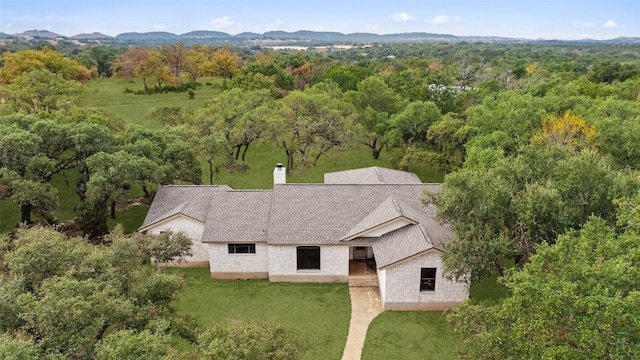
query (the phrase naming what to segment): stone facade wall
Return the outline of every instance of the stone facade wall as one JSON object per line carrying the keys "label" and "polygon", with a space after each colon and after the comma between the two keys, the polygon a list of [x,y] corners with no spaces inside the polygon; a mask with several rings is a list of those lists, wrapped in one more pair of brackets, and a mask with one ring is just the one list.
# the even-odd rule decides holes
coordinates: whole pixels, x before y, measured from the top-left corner
{"label": "stone facade wall", "polygon": [[320,245],[320,270],[297,270],[297,246],[293,245],[268,245],[268,268],[270,281],[311,282],[340,282],[345,283],[348,281],[349,268],[349,247],[336,245]]}
{"label": "stone facade wall", "polygon": [[192,248],[193,255],[184,259],[187,261],[180,264],[169,263],[170,266],[208,266],[209,262],[209,255],[205,244],[200,241],[204,230],[204,224],[188,217],[181,216],[177,216],[159,224],[148,230],[149,233],[158,234],[164,231],[182,232],[192,239],[193,243]]}
{"label": "stone facade wall", "polygon": [[268,251],[266,243],[258,241],[255,245],[256,254],[228,254],[228,243],[210,243],[206,244],[210,261],[209,265],[212,278],[238,279],[261,278],[268,278]]}
{"label": "stone facade wall", "polygon": [[384,305],[385,304],[386,294],[386,286],[385,288],[386,280],[386,270],[380,268],[377,272],[378,282],[380,295],[381,299],[381,303]]}
{"label": "stone facade wall", "polygon": [[[384,289],[384,304],[385,310],[441,310],[448,307],[457,305],[469,297],[469,288],[467,284],[448,280],[443,277],[443,273],[440,252],[436,251],[430,251],[395,265],[384,269],[385,274]],[[420,291],[420,284],[421,268],[436,268],[436,278],[435,291]]]}

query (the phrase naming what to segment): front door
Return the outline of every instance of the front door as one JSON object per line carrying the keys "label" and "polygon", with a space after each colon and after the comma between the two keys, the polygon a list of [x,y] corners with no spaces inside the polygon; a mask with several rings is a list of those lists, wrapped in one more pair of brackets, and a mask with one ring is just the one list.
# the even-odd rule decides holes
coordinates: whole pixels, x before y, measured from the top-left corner
{"label": "front door", "polygon": [[356,260],[362,260],[366,259],[367,255],[367,247],[361,246],[355,246],[353,252],[353,259]]}

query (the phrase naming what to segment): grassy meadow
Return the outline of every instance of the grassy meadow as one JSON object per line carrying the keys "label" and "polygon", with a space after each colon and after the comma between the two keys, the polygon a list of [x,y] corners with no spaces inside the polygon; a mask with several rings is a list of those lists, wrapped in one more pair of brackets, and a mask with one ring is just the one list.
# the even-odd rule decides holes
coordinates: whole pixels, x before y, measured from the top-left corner
{"label": "grassy meadow", "polygon": [[98,78],[91,80],[85,84],[80,100],[83,105],[107,109],[113,116],[123,119],[129,126],[138,126],[150,129],[161,129],[162,125],[159,121],[151,118],[150,114],[153,109],[159,107],[184,107],[196,109],[211,101],[221,90],[221,79],[201,79],[202,84],[195,91],[195,97],[190,100],[186,92],[170,92],[148,95],[141,95],[124,92],[127,88],[134,91],[143,89],[142,81],[135,79],[130,80],[115,78]]}
{"label": "grassy meadow", "polygon": [[186,287],[179,295],[174,304],[177,314],[192,313],[200,325],[204,326],[214,321],[226,320],[232,322],[258,320],[275,321],[293,330],[303,342],[307,351],[303,359],[314,359],[339,360],[342,355],[348,331],[350,318],[350,302],[347,284],[297,283],[272,283],[265,280],[211,280],[208,268],[168,268],[164,271],[181,274],[185,277]]}

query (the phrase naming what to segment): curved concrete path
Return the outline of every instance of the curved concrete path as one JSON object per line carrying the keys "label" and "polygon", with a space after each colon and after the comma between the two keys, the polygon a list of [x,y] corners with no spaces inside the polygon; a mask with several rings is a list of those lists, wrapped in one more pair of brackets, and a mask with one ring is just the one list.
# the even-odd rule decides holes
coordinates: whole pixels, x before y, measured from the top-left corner
{"label": "curved concrete path", "polygon": [[369,325],[372,320],[383,311],[378,289],[377,287],[354,287],[350,286],[349,288],[352,310],[349,331],[343,355],[341,360],[357,360],[361,359],[362,350],[364,345],[367,331]]}

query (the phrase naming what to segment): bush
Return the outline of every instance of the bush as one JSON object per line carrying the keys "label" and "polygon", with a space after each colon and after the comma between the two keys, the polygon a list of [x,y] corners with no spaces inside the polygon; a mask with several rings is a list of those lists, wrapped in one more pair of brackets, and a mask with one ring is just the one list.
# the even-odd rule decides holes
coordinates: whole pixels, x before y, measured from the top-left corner
{"label": "bush", "polygon": [[241,359],[264,360],[293,360],[302,358],[304,353],[302,344],[292,331],[278,324],[260,321],[232,325],[226,322],[215,323],[198,337],[198,347],[201,359],[232,360]]}

